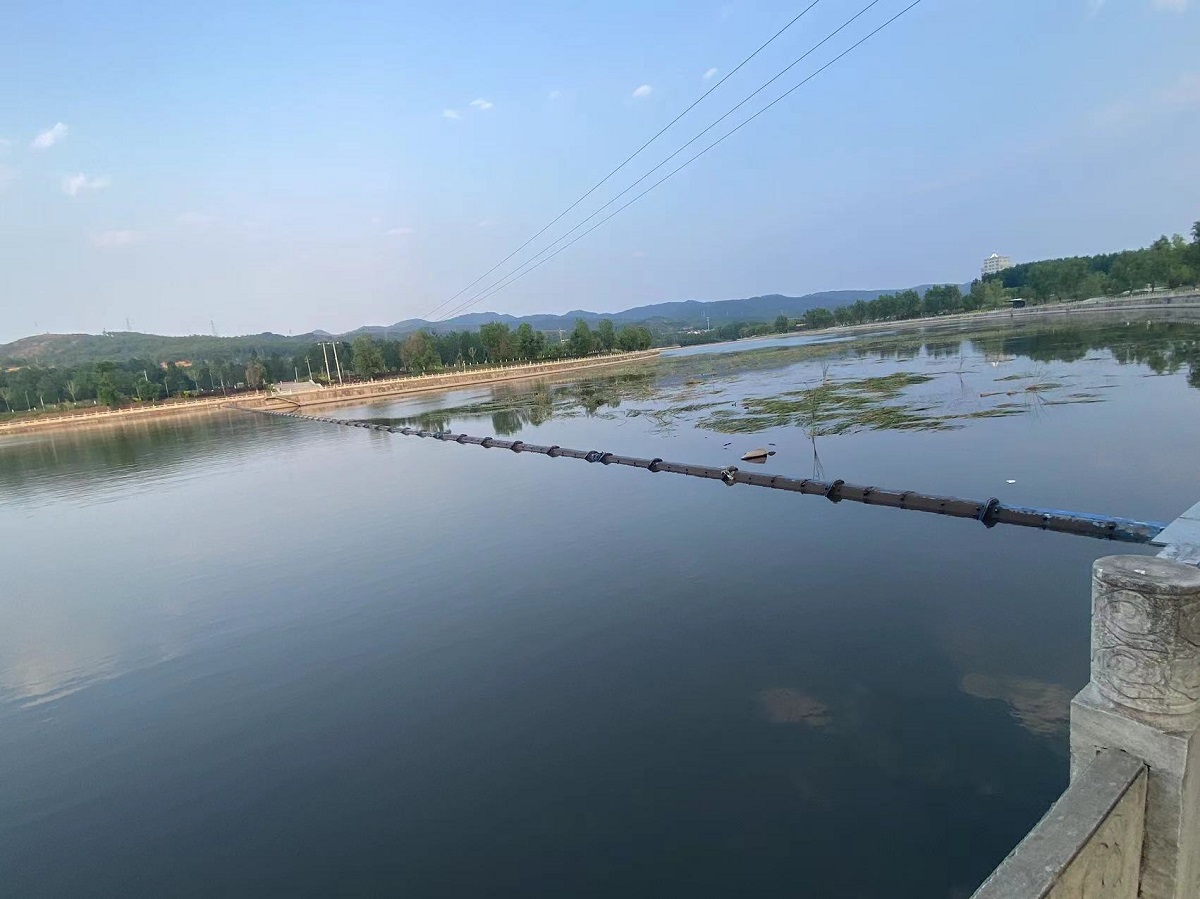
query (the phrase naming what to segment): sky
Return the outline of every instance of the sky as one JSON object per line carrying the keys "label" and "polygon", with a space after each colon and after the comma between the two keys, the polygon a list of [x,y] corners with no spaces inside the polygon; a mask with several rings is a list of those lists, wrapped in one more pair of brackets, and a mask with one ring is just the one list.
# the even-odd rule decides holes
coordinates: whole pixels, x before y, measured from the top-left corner
{"label": "sky", "polygon": [[[451,311],[599,208],[865,6],[869,0],[821,1],[529,248],[450,304],[446,303],[547,224],[812,2],[494,2],[85,3],[6,3],[0,47],[0,342],[40,332],[257,333],[335,332]],[[992,251],[1025,260],[1143,246],[1162,233],[1188,232],[1200,205],[1200,0],[922,0],[919,5],[624,211],[528,275],[470,308],[515,314],[618,309],[656,302],[969,281]],[[910,0],[878,0],[870,10],[642,184],[647,186],[905,7]]]}

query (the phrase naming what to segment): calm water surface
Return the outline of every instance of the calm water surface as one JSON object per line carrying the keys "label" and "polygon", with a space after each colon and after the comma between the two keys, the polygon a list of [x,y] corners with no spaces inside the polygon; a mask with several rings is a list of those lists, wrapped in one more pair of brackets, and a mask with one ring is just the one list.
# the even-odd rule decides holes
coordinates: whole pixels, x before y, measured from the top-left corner
{"label": "calm water surface", "polygon": [[[0,441],[0,895],[92,896],[393,894],[415,896],[967,896],[1066,784],[1066,704],[1087,679],[1089,563],[1119,546],[688,479],[232,412],[103,431]],[[335,415],[420,421],[474,433],[706,463],[732,463],[748,448],[774,444],[767,471],[1165,520],[1197,501],[1200,480],[1200,326],[1126,323],[978,335],[937,333],[669,360],[619,377],[468,391],[339,411]],[[805,413],[813,387],[917,375],[873,422]],[[748,414],[792,393],[786,424]],[[925,427],[888,428],[898,404]]]}

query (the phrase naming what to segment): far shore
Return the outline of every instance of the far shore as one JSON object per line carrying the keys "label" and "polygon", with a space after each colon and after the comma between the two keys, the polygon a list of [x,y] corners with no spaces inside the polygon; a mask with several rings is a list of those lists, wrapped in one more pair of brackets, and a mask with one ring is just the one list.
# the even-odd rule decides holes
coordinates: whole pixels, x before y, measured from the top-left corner
{"label": "far shore", "polygon": [[[674,346],[582,359],[463,369],[418,376],[406,376],[286,394],[264,391],[230,397],[214,397],[82,412],[51,413],[0,423],[0,437],[60,430],[73,430],[155,420],[173,416],[204,414],[236,408],[296,411],[317,406],[366,402],[379,399],[573,373],[652,359]],[[786,339],[814,335],[834,337],[884,330],[893,331],[935,326],[971,325],[1017,321],[1032,318],[1150,312],[1167,313],[1186,311],[1200,314],[1200,288],[1124,298],[1102,298],[1013,309],[1000,309],[896,321],[876,322],[776,334],[689,346],[717,347],[734,346],[756,339]]]}
{"label": "far shore", "polygon": [[1160,293],[1120,299],[1101,298],[1018,308],[1006,308],[976,311],[892,321],[878,321],[852,325],[836,325],[825,328],[764,334],[722,341],[685,345],[682,349],[734,346],[758,340],[785,340],[816,335],[834,337],[887,330],[892,331],[921,328],[933,325],[982,324],[1060,315],[1109,314],[1124,312],[1170,312],[1179,310],[1200,311],[1200,288],[1168,294]]}
{"label": "far shore", "polygon": [[315,406],[351,403],[465,387],[486,385],[616,366],[656,358],[662,351],[660,347],[649,350],[551,362],[473,368],[425,375],[385,379],[285,394],[263,391],[231,397],[215,397],[83,412],[76,411],[44,415],[0,423],[0,437],[53,431],[74,430],[156,420],[174,416],[204,414],[241,407],[248,409],[300,409]]}

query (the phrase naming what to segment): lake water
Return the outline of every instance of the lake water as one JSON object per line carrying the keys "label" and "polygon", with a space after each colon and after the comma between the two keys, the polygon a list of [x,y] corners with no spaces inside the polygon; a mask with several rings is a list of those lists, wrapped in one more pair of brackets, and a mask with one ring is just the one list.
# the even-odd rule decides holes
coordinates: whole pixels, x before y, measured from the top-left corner
{"label": "lake water", "polygon": [[[1066,705],[1088,677],[1089,564],[1102,554],[1150,550],[632,470],[235,412],[0,443],[0,895],[812,896],[965,897],[1026,832],[1067,782]],[[1167,521],[1198,500],[1200,481],[1200,325],[1124,322],[974,333],[936,332],[670,359],[615,377],[472,391],[328,412],[683,461],[728,465],[757,445],[777,451],[763,470]]]}

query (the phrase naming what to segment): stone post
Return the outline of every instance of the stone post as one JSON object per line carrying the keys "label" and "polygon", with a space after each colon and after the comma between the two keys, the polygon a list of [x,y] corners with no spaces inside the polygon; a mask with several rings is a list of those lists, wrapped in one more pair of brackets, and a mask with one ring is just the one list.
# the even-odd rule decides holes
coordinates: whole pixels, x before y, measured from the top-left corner
{"label": "stone post", "polygon": [[1140,899],[1193,899],[1200,896],[1200,568],[1152,557],[1123,555],[1100,558],[1093,566],[1092,599],[1091,682],[1073,699],[1071,713],[1072,780],[1088,767],[1102,749],[1121,750],[1145,762],[1149,771],[1141,871]]}

